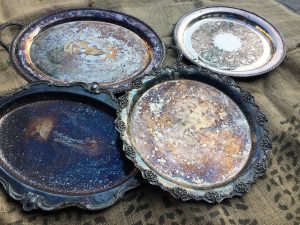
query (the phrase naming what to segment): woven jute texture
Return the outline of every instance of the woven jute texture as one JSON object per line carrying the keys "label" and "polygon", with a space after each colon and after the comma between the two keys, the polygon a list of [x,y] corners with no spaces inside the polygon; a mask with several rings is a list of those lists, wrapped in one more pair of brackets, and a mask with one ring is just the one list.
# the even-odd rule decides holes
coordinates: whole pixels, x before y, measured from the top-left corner
{"label": "woven jute texture", "polygon": [[[40,211],[28,213],[23,212],[20,204],[12,200],[1,187],[0,192],[0,225],[27,225],[82,224],[86,225],[103,224],[141,225],[146,224],[200,224],[209,225],[213,224],[272,225],[293,225],[300,224],[300,98],[300,17],[272,0],[200,0],[130,0],[99,0],[79,1],[63,0],[0,0],[0,24],[14,19],[26,23],[44,14],[63,8],[91,7],[96,8],[106,8],[124,12],[139,18],[150,25],[166,43],[173,43],[172,32],[177,21],[183,14],[196,8],[213,5],[222,5],[238,7],[251,11],[265,18],[278,28],[284,36],[288,46],[287,55],[283,63],[273,71],[257,78],[236,80],[240,86],[254,95],[257,103],[269,119],[268,128],[271,134],[273,145],[273,149],[270,157],[267,175],[258,180],[244,197],[230,199],[215,205],[192,201],[184,202],[174,199],[167,193],[154,186],[147,184],[128,193],[115,205],[107,209],[94,212],[71,208],[48,213]],[[1,47],[0,52],[0,93],[9,92],[27,83],[15,71],[11,65],[8,53]],[[7,42],[17,30],[8,30],[2,35]]]}

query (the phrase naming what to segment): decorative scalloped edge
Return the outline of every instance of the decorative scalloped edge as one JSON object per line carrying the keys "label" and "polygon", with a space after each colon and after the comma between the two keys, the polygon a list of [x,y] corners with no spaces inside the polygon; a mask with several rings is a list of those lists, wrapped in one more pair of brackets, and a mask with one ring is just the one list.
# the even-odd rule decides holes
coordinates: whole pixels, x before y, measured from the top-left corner
{"label": "decorative scalloped edge", "polygon": [[[239,178],[229,183],[234,184],[229,192],[225,193],[215,189],[220,189],[220,186],[206,191],[203,195],[198,196],[192,195],[186,190],[175,185],[174,188],[165,187],[160,181],[156,173],[148,167],[146,169],[139,165],[136,159],[136,154],[134,148],[127,142],[130,140],[125,140],[124,134],[126,133],[126,123],[122,119],[121,114],[123,110],[128,110],[130,100],[129,99],[129,94],[133,89],[129,90],[122,96],[118,99],[123,103],[119,104],[121,108],[117,113],[116,128],[119,132],[123,141],[123,149],[126,155],[135,165],[141,172],[143,177],[150,183],[156,185],[172,194],[176,198],[184,200],[203,200],[210,203],[222,202],[226,198],[231,198],[235,196],[240,196],[249,191],[251,184],[255,182],[258,177],[263,176],[266,172],[267,162],[267,158],[272,146],[269,136],[269,132],[266,128],[267,119],[265,115],[259,110],[259,106],[256,105],[254,97],[249,93],[243,90],[237,85],[233,79],[225,75],[222,75],[202,67],[191,66],[187,66],[181,63],[178,63],[173,66],[157,69],[149,74],[146,74],[142,79],[143,82],[157,78],[164,70],[170,70],[177,71],[175,70],[193,69],[198,71],[204,76],[209,76],[225,84],[229,87],[234,87],[240,94],[243,101],[251,106],[257,112],[254,127],[258,126],[261,127],[263,132],[261,142],[257,146],[255,151],[262,151],[262,156],[260,161],[254,165],[248,170],[242,174],[243,178]],[[141,89],[142,85],[139,85],[135,90]],[[247,173],[250,177],[248,178],[244,177]],[[223,185],[228,187],[228,184]]]}
{"label": "decorative scalloped edge", "polygon": [[65,208],[71,206],[75,206],[79,208],[91,210],[97,210],[106,208],[112,205],[122,198],[126,192],[138,186],[141,181],[135,180],[132,185],[126,188],[120,189],[114,193],[109,201],[99,204],[92,204],[88,202],[75,202],[61,201],[60,203],[54,204],[47,202],[47,199],[41,195],[28,191],[24,193],[19,193],[13,188],[11,184],[10,184],[0,177],[0,182],[7,193],[16,201],[20,201],[23,206],[23,211],[30,211],[40,209],[47,211],[55,210]]}
{"label": "decorative scalloped edge", "polygon": [[97,82],[90,83],[78,82],[74,82],[66,84],[63,84],[55,82],[42,80],[38,80],[30,83],[28,83],[16,89],[12,90],[12,92],[4,94],[0,96],[0,101],[2,101],[2,100],[18,93],[24,90],[28,90],[32,87],[38,85],[45,85],[57,87],[74,87],[78,86],[82,87],[85,91],[92,93],[98,94],[103,93],[107,94],[112,100],[118,104],[119,104],[119,100],[117,99],[113,93],[106,89],[100,87]]}
{"label": "decorative scalloped edge", "polygon": [[15,200],[20,201],[23,206],[24,211],[29,211],[40,208],[46,210],[52,210],[58,207],[60,205],[55,205],[51,206],[46,203],[45,198],[40,195],[32,193],[33,192],[29,191],[23,194],[19,193],[16,192],[8,182],[6,182],[6,180],[0,177],[0,182],[2,185],[5,191]]}
{"label": "decorative scalloped edge", "polygon": [[[84,201],[76,201],[61,200],[54,203],[49,202],[47,199],[52,197],[52,196],[69,199],[76,198],[82,196],[75,196],[57,194],[49,192],[44,192],[40,190],[32,188],[27,185],[15,180],[14,177],[12,183],[5,178],[7,175],[1,176],[2,170],[0,173],[0,182],[7,193],[16,201],[20,201],[23,206],[24,211],[29,211],[37,209],[47,210],[45,211],[55,210],[63,208],[70,206],[76,206],[80,208],[91,210],[97,210],[109,207],[115,203],[124,196],[125,192],[126,192],[140,185],[141,181],[136,175],[131,178],[126,182],[119,186],[114,188],[107,191],[111,197],[108,201],[104,202],[97,202],[96,198],[99,196],[104,194],[106,192],[95,193],[90,195],[90,198],[88,195],[84,195]],[[81,87],[85,91],[96,94],[96,95],[104,93],[110,96],[111,100],[118,104],[119,104],[119,100],[109,91],[105,89],[100,88],[97,83],[90,83],[88,84],[80,82],[73,83],[67,84],[59,84],[47,81],[35,81],[37,82],[30,83],[16,90],[12,93],[7,94],[0,97],[0,102],[4,101],[14,95],[19,93],[30,89],[35,86],[44,85],[67,88],[77,87]],[[35,190],[42,193],[43,194],[39,194],[35,193]]]}
{"label": "decorative scalloped edge", "polygon": [[[10,45],[9,50],[10,59],[13,66],[20,75],[27,80],[32,81],[37,81],[37,78],[33,78],[33,76],[27,74],[21,66],[17,63],[16,54],[11,50],[15,49],[19,39],[23,32],[24,31],[30,27],[35,23],[55,14],[62,13],[70,11],[79,10],[100,10],[119,14],[128,17],[130,17],[147,27],[151,30],[156,37],[159,42],[160,40],[162,47],[162,52],[161,59],[158,64],[154,67],[151,69],[160,68],[164,65],[166,58],[166,47],[164,43],[154,29],[148,24],[147,24],[140,19],[134,16],[125,13],[125,12],[118,10],[114,10],[106,8],[87,8],[83,7],[85,8],[63,8],[56,10],[54,10],[44,15],[39,17],[28,24],[23,26],[22,30],[17,34]],[[135,83],[131,82],[126,84],[121,85],[117,88],[112,88],[114,89],[109,91],[111,91],[115,94],[123,92],[131,89],[134,88],[134,84]],[[142,72],[137,78],[138,79],[146,75]],[[59,86],[60,82],[58,81],[50,81],[48,82],[57,83]],[[20,22],[17,20],[13,22]],[[9,21],[6,23],[12,22],[14,21]],[[79,83],[84,83],[82,82],[76,82]],[[61,84],[64,85],[66,84]]]}

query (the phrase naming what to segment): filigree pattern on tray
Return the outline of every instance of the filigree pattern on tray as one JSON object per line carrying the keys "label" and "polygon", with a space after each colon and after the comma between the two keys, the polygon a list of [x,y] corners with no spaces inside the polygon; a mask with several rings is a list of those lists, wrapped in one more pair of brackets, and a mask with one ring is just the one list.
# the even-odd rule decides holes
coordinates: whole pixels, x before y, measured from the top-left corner
{"label": "filigree pattern on tray", "polygon": [[257,33],[245,26],[239,23],[227,21],[223,21],[219,20],[206,21],[197,28],[192,35],[191,43],[193,47],[198,54],[198,59],[203,61],[214,67],[225,70],[234,70],[241,66],[250,65],[256,62],[262,55],[264,50],[262,41],[260,37]]}

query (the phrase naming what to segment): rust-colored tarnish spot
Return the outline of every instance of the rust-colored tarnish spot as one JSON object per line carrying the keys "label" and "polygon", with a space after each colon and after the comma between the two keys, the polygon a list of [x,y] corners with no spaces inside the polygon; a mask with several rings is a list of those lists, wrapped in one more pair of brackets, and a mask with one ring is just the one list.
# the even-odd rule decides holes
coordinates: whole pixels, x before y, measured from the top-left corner
{"label": "rust-colored tarnish spot", "polygon": [[98,49],[96,45],[90,44],[88,42],[84,41],[75,41],[77,42],[73,42],[65,44],[64,49],[65,52],[69,54],[72,54],[79,55],[84,52],[86,55],[90,55],[97,56],[105,54],[105,52],[100,49]]}
{"label": "rust-colored tarnish spot", "polygon": [[30,65],[44,74],[60,81],[67,82],[81,81],[86,82],[98,82],[102,84],[109,85],[113,83],[123,82],[142,73],[145,70],[152,59],[152,51],[154,50],[149,48],[147,43],[137,34],[130,30],[116,24],[98,21],[74,21],[56,25],[43,31],[33,39],[28,36],[23,47],[25,49],[26,59]]}
{"label": "rust-colored tarnish spot", "polygon": [[118,52],[118,48],[113,46],[112,46],[108,48],[109,52],[108,50],[108,54],[106,54],[106,58],[103,60],[112,59],[116,58]]}
{"label": "rust-colored tarnish spot", "polygon": [[250,128],[246,118],[240,109],[231,99],[216,88],[200,82],[189,80],[178,80],[174,81],[168,81],[155,85],[144,93],[137,102],[133,110],[131,117],[130,131],[133,144],[145,162],[155,171],[171,181],[187,186],[202,187],[222,184],[228,181],[237,175],[243,169],[247,162],[251,152],[251,144]]}
{"label": "rust-colored tarnish spot", "polygon": [[39,118],[36,118],[33,120],[31,122],[28,126],[27,135],[30,137],[34,138],[39,141],[47,141],[52,130],[55,124],[55,119],[50,117],[43,117]]}

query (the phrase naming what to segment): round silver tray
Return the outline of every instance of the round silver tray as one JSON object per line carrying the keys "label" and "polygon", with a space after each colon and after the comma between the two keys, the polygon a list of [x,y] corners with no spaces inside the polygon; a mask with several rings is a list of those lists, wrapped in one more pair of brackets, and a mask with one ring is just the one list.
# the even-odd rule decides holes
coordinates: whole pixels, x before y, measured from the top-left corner
{"label": "round silver tray", "polygon": [[176,44],[182,51],[185,57],[198,66],[203,66],[219,73],[235,77],[245,77],[256,76],[267,72],[273,69],[279,65],[285,57],[286,49],[284,40],[282,36],[274,26],[259,16],[247,11],[241,9],[226,7],[209,7],[207,8],[201,8],[184,15],[177,24],[174,32],[174,36]]}
{"label": "round silver tray", "polygon": [[150,183],[156,185],[169,192],[175,197],[184,200],[204,200],[211,203],[220,202],[224,199],[242,195],[249,190],[251,184],[259,177],[265,174],[267,154],[272,146],[265,125],[267,119],[255,103],[254,98],[251,94],[240,89],[231,78],[219,75],[202,67],[175,65],[177,66],[163,68],[145,77],[132,89],[120,98],[120,104],[122,108],[118,113],[116,128],[120,132],[123,143],[123,149],[126,155],[141,171],[143,176]]}

